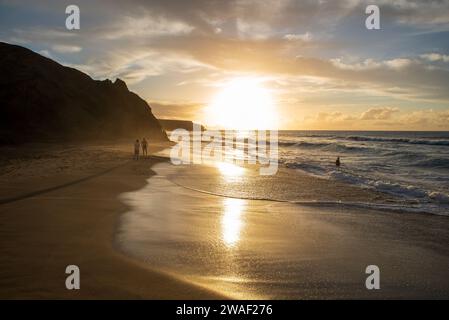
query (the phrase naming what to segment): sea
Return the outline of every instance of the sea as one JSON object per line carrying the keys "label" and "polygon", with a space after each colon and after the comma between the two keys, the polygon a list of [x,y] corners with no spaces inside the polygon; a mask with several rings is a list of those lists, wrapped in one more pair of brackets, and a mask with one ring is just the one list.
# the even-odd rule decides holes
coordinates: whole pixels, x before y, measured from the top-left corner
{"label": "sea", "polygon": [[[449,215],[449,132],[431,132],[357,131],[280,131],[279,136],[279,161],[281,165],[294,170],[299,170],[311,175],[327,179],[342,181],[349,184],[382,192],[395,196],[423,212],[445,215]],[[339,156],[342,164],[340,168],[336,168],[335,161]]]}
{"label": "sea", "polygon": [[[129,210],[121,215],[115,238],[116,247],[125,254],[142,261],[153,268],[234,298],[244,299],[389,298],[447,298],[449,286],[447,248],[447,217],[449,213],[449,132],[374,132],[352,131],[279,131],[278,136],[278,172],[272,176],[262,176],[251,167],[243,167],[221,162],[214,163],[174,165],[169,161],[162,161],[148,168],[152,173],[143,188],[122,194],[121,198]],[[380,267],[382,276],[381,289],[376,292],[365,289],[366,267],[373,264]],[[336,168],[335,161],[339,156],[342,165]],[[160,153],[167,155],[170,149]]]}

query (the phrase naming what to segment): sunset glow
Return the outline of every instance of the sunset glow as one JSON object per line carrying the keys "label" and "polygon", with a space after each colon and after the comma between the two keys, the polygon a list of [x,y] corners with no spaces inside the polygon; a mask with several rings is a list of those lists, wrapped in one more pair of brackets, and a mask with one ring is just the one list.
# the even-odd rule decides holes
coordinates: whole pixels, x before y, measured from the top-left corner
{"label": "sunset glow", "polygon": [[[303,300],[449,300],[449,0],[316,0],[232,0],[60,1],[0,0],[0,300],[146,300],[141,307],[146,314],[191,319],[303,315]],[[313,303],[309,311],[322,311]]]}
{"label": "sunset glow", "polygon": [[254,78],[235,78],[225,84],[220,92],[216,95],[211,103],[206,110],[206,116],[209,124],[222,128],[231,129],[270,129],[277,128],[277,114],[274,101],[270,90],[264,87],[260,79]]}

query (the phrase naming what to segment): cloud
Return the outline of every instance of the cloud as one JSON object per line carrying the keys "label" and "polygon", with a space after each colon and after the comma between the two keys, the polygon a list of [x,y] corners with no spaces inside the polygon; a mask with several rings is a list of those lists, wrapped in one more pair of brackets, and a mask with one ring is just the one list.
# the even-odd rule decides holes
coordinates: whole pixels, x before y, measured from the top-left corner
{"label": "cloud", "polygon": [[[83,70],[93,70],[93,77],[113,77],[120,76],[135,83],[150,77],[170,72],[184,73],[202,68],[222,72],[244,72],[281,75],[287,77],[313,77],[333,81],[335,90],[339,86],[362,88],[402,99],[442,100],[449,98],[449,70],[427,66],[426,61],[445,60],[447,56],[434,54],[415,59],[408,57],[398,57],[382,60],[372,58],[348,60],[340,57],[322,57],[312,54],[316,52],[332,52],[341,45],[337,40],[315,35],[334,28],[343,19],[357,14],[364,16],[364,10],[360,10],[367,2],[347,0],[320,3],[316,1],[293,1],[289,0],[265,2],[245,0],[224,1],[200,0],[187,4],[183,1],[145,1],[131,0],[125,4],[119,1],[108,1],[108,5],[83,1],[79,3],[84,18],[80,32],[69,32],[60,26],[23,28],[11,30],[10,37],[40,45],[59,53],[84,53],[78,56],[77,65],[84,65]],[[381,1],[381,12],[389,17],[409,17],[399,13],[400,9],[409,12],[430,12],[435,13],[444,6],[440,1],[427,6],[415,1],[403,1],[393,4]],[[34,2],[24,1],[15,5],[32,6]],[[52,10],[49,2],[43,1],[42,7]],[[307,30],[314,30],[314,36]]]}
{"label": "cloud", "polygon": [[438,110],[428,109],[426,110],[417,110],[406,114],[401,117],[399,121],[405,125],[411,126],[413,128],[428,130],[433,130],[437,129],[442,130],[449,130],[449,110]]}
{"label": "cloud", "polygon": [[354,118],[341,112],[336,111],[334,112],[319,112],[317,116],[316,117],[316,121],[321,122],[334,122],[349,121],[354,120]]}
{"label": "cloud", "polygon": [[60,53],[77,53],[81,51],[83,47],[71,45],[54,45],[51,47],[53,51]]}
{"label": "cloud", "polygon": [[385,67],[387,68],[399,70],[409,66],[415,62],[413,60],[406,58],[397,58],[389,60],[377,61],[373,59],[366,59],[360,62],[345,63],[339,58],[335,58],[330,60],[334,66],[340,69],[347,70],[361,71],[368,70],[381,69]]}
{"label": "cloud", "polygon": [[52,45],[56,42],[68,41],[68,45],[74,41],[80,40],[80,34],[71,32],[62,27],[54,28],[38,26],[33,27],[25,28],[15,28],[9,32],[9,36],[10,40],[23,43],[31,43],[35,42],[44,43],[51,43]]}
{"label": "cloud", "polygon": [[309,42],[307,41],[312,41],[313,37],[311,33],[309,32],[307,32],[303,34],[287,34],[283,37],[284,39],[292,41],[299,40]]}
{"label": "cloud", "polygon": [[115,40],[125,38],[143,38],[148,37],[178,35],[187,34],[193,31],[194,27],[181,21],[169,20],[163,17],[158,17],[150,14],[148,15],[142,15],[135,17],[126,16],[118,20],[112,25],[107,25],[96,30],[97,34],[109,40]]}
{"label": "cloud", "polygon": [[48,50],[42,50],[38,52],[40,53],[38,54],[40,54],[48,58],[53,59],[52,55],[51,54]]}
{"label": "cloud", "polygon": [[432,62],[441,61],[446,62],[444,63],[449,62],[449,55],[447,55],[436,53],[426,53],[419,56],[423,59],[425,59]]}
{"label": "cloud", "polygon": [[393,59],[385,61],[385,63],[389,68],[400,70],[412,65],[413,63],[414,62],[410,59],[404,58],[395,58],[397,59]]}
{"label": "cloud", "polygon": [[397,108],[386,107],[382,107],[380,108],[372,108],[362,113],[360,117],[360,120],[386,120],[391,119],[392,115],[400,110]]}
{"label": "cloud", "polygon": [[95,78],[103,79],[106,78],[120,78],[129,84],[136,84],[150,77],[159,76],[169,73],[186,74],[193,73],[202,70],[213,70],[213,67],[209,66],[186,55],[174,52],[163,52],[142,47],[137,46],[133,48],[121,48],[99,54],[94,58],[89,60],[83,64],[77,64],[63,63],[66,65],[79,69]]}
{"label": "cloud", "polygon": [[401,112],[398,108],[386,107],[378,107],[369,109],[359,114],[349,114],[341,111],[323,112],[316,113],[315,116],[307,116],[303,124],[303,128],[308,129],[325,129],[346,130],[350,129],[361,130],[391,130],[392,127],[398,130],[449,130],[449,109],[437,110],[427,108],[405,112]]}
{"label": "cloud", "polygon": [[192,120],[198,120],[198,115],[203,112],[204,104],[199,103],[187,102],[181,102],[159,101],[153,101],[149,103],[155,116],[162,119]]}
{"label": "cloud", "polygon": [[[449,5],[449,0],[429,0],[425,1],[417,0],[406,0],[396,1],[382,0],[375,3],[381,8],[381,14],[394,21],[395,21],[399,24],[410,25],[421,28],[434,29],[441,31],[441,27],[448,31],[449,15],[448,7]],[[367,0],[363,3],[369,3],[373,1]]]}
{"label": "cloud", "polygon": [[[188,1],[180,0],[78,1],[82,14],[81,30],[72,33],[64,28],[64,4],[48,0],[34,1],[29,0],[9,1],[0,0],[2,4],[19,7],[30,16],[42,17],[37,23],[15,19],[17,25],[8,25],[0,20],[0,37],[10,42],[23,44],[48,56],[54,54],[60,63],[78,68],[95,78],[122,78],[146,96],[154,95],[158,99],[170,98],[170,89],[178,83],[177,90],[185,92],[191,89],[207,92],[211,82],[218,83],[224,79],[246,73],[279,79],[272,85],[281,93],[283,101],[310,101],[315,99],[316,107],[321,109],[320,121],[331,123],[350,123],[363,120],[367,123],[398,120],[400,113],[381,106],[365,110],[367,105],[401,105],[419,105],[430,101],[430,105],[447,106],[449,99],[449,69],[443,63],[449,62],[445,34],[426,37],[415,37],[420,31],[433,32],[449,29],[449,0],[433,0],[426,2],[411,0],[392,1],[378,0],[383,30],[352,38],[353,32],[357,35],[357,28],[364,28],[365,8],[370,1],[343,0],[327,1],[303,0],[228,0],[202,0]],[[357,94],[358,114],[322,110],[336,100],[354,100]],[[181,114],[187,114],[188,104],[174,102],[169,106],[156,106],[171,116],[176,116],[175,110],[183,110]],[[391,39],[399,39],[397,48]]]}

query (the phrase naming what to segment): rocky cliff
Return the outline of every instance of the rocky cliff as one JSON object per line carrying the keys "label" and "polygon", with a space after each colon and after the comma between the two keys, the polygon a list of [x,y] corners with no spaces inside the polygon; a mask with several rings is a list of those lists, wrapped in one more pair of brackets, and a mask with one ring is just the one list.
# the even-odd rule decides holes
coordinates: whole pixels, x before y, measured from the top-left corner
{"label": "rocky cliff", "polygon": [[159,122],[152,113],[149,105],[135,93],[129,91],[126,84],[122,80],[118,79],[113,82],[109,80],[99,81],[94,80],[87,75],[75,69],[63,66],[54,61],[25,48],[0,42],[0,143],[44,142],[49,141],[75,141],[98,140],[133,139],[147,137],[153,140],[167,140],[166,134]]}

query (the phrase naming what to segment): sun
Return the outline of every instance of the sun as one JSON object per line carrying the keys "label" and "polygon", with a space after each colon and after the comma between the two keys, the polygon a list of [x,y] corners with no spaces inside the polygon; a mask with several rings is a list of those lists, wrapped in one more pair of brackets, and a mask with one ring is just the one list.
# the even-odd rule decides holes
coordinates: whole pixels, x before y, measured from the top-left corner
{"label": "sun", "polygon": [[213,99],[206,109],[206,118],[209,125],[226,129],[248,130],[261,129],[277,129],[277,114],[271,91],[262,85],[263,80],[251,77],[235,78],[225,84],[222,89]]}

